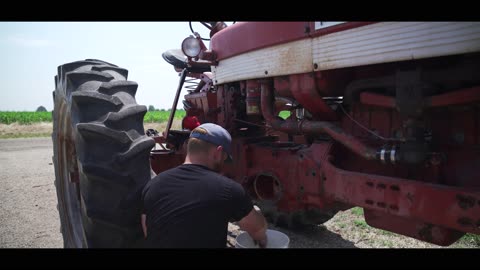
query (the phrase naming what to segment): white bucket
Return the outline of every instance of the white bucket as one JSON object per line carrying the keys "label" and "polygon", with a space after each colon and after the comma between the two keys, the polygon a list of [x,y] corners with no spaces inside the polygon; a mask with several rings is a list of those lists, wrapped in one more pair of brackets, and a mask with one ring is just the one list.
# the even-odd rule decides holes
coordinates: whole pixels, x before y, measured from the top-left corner
{"label": "white bucket", "polygon": [[[290,240],[287,235],[279,231],[267,229],[266,233],[267,239],[267,244],[266,248],[288,248]],[[235,248],[259,248],[259,246],[254,244],[253,240],[247,232],[243,232],[236,237],[236,243]]]}

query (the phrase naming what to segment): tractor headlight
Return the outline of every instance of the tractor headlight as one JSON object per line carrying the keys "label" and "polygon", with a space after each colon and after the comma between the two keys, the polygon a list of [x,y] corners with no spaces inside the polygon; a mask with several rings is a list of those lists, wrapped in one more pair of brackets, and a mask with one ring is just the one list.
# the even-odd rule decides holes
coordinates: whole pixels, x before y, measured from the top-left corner
{"label": "tractor headlight", "polygon": [[201,47],[200,42],[199,40],[192,36],[190,36],[183,40],[182,45],[182,50],[185,55],[191,57],[196,57],[199,55],[201,51]]}

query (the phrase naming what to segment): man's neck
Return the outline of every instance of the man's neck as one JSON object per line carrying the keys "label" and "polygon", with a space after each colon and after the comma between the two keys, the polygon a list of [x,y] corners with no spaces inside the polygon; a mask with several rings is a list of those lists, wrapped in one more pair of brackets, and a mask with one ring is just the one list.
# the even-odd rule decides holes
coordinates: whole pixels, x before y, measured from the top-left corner
{"label": "man's neck", "polygon": [[208,159],[207,161],[205,157],[191,156],[193,155],[187,155],[183,164],[195,164],[204,166],[210,168],[209,164],[208,163]]}

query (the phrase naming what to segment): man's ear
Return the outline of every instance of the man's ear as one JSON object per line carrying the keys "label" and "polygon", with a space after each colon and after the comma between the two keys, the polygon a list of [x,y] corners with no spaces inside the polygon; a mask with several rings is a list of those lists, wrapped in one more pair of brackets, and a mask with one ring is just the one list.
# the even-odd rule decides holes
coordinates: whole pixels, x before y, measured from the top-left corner
{"label": "man's ear", "polygon": [[218,146],[216,148],[216,152],[221,155],[219,156],[222,157],[223,153],[223,147],[222,146]]}

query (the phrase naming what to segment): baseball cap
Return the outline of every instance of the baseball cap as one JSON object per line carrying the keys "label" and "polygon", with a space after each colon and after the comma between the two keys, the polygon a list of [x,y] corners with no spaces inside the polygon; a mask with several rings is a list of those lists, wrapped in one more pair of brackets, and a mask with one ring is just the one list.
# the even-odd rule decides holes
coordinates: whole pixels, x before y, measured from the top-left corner
{"label": "baseball cap", "polygon": [[231,144],[231,136],[227,130],[220,126],[216,124],[210,123],[204,123],[196,128],[202,128],[208,133],[204,134],[192,131],[190,134],[190,138],[196,138],[210,143],[217,146],[222,146],[224,150],[228,156],[227,161],[232,161]]}

